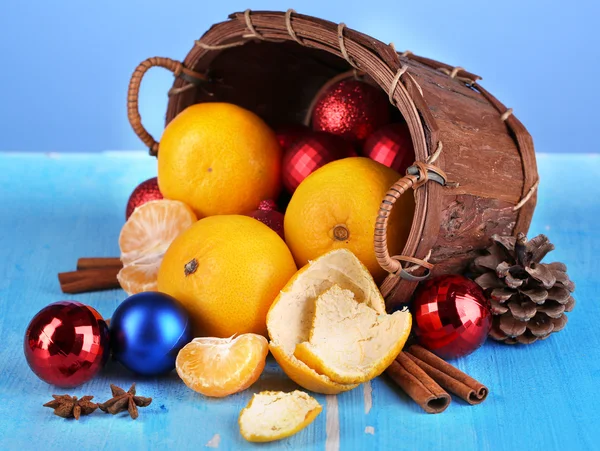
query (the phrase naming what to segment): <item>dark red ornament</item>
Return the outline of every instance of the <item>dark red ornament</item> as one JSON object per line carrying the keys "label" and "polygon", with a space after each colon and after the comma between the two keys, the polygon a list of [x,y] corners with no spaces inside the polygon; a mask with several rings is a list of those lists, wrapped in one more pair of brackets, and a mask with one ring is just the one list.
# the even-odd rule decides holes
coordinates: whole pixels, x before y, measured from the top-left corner
{"label": "dark red ornament", "polygon": [[315,170],[328,163],[335,160],[347,157],[356,156],[356,152],[350,143],[334,135],[321,132],[308,132],[306,135],[296,141],[283,156],[283,184],[290,193],[293,193],[302,181]]}
{"label": "dark red ornament", "polygon": [[255,218],[266,225],[279,234],[279,235],[284,240],[284,235],[283,226],[284,216],[281,212],[277,211],[277,204],[272,200],[264,200],[260,202],[258,209],[248,214],[248,216]]}
{"label": "dark red ornament", "polygon": [[41,379],[48,383],[61,387],[73,387],[81,384],[93,378],[105,364],[109,354],[109,331],[106,323],[100,314],[93,308],[78,302],[70,301],[63,301],[49,305],[36,314],[28,326],[24,340],[24,352],[28,363],[33,372]]}
{"label": "dark red ornament", "polygon": [[163,196],[160,191],[158,185],[157,177],[153,177],[143,182],[136,187],[129,198],[126,209],[126,219],[128,219],[136,208],[144,204],[149,201],[163,199]]}
{"label": "dark red ornament", "polygon": [[353,79],[347,79],[339,82],[330,87],[316,102],[312,115],[312,126],[314,130],[331,133],[353,142],[362,141],[378,129],[390,122],[390,105],[382,90],[364,82]]}
{"label": "dark red ornament", "polygon": [[281,148],[284,152],[288,149],[299,139],[306,135],[310,130],[307,126],[300,124],[291,124],[287,125],[281,126],[275,129],[276,136]]}
{"label": "dark red ornament", "polygon": [[408,127],[404,122],[385,125],[368,137],[363,147],[363,155],[387,166],[395,170],[401,174],[405,173],[407,168],[415,161],[415,156],[412,141]]}
{"label": "dark red ornament", "polygon": [[411,310],[413,314],[413,331],[419,343],[442,358],[449,359],[460,357],[470,354],[482,345],[486,339],[491,327],[492,317],[489,305],[482,290],[475,282],[462,276],[454,275],[445,275],[427,281],[418,287],[413,301]]}

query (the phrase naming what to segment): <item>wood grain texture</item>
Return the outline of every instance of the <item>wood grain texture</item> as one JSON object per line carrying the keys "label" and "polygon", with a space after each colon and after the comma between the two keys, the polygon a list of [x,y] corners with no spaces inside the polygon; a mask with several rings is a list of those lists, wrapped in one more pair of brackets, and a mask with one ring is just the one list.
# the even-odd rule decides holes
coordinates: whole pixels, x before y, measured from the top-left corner
{"label": "wood grain texture", "polygon": [[[0,155],[0,319],[0,449],[94,450],[133,449],[203,449],[207,445],[223,450],[256,449],[286,449],[325,450],[327,437],[326,396],[315,396],[326,409],[308,428],[285,441],[258,446],[245,443],[237,430],[237,416],[254,392],[270,389],[292,390],[296,387],[270,358],[259,382],[249,390],[225,399],[207,399],[187,389],[174,372],[165,378],[137,378],[112,361],[96,379],[73,390],[56,389],[37,379],[28,368],[22,352],[23,335],[30,318],[46,304],[66,298],[88,303],[108,318],[125,295],[119,290],[68,296],[60,293],[56,272],[71,270],[80,255],[113,256],[118,254],[117,236],[124,221],[123,208],[132,189],[140,182],[156,174],[156,162],[145,154],[108,153],[103,155]],[[453,361],[458,368],[486,384],[492,393],[480,406],[469,406],[456,399],[443,414],[432,416],[424,413],[383,376],[372,381],[370,397],[360,387],[337,397],[340,449],[448,449],[477,450],[552,449],[597,449],[600,437],[597,425],[598,409],[593,397],[600,374],[600,336],[596,333],[600,309],[598,220],[600,216],[600,157],[581,155],[539,155],[538,161],[542,182],[531,234],[546,233],[557,247],[550,260],[566,262],[577,289],[575,295],[578,303],[565,330],[529,347],[512,347],[489,341],[474,355]],[[135,380],[140,394],[155,398],[136,421],[97,412],[76,422],[55,417],[50,410],[41,407],[54,393],[93,394],[98,402],[110,398],[109,382],[125,387]],[[578,172],[578,184],[563,185],[565,167]],[[373,405],[366,415],[365,399]]]}

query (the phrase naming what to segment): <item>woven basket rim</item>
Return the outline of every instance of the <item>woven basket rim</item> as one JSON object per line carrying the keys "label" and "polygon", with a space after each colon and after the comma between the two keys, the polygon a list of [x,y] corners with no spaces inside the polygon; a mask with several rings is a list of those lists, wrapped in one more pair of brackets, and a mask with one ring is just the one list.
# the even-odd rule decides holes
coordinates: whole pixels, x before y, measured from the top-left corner
{"label": "woven basket rim", "polygon": [[[440,129],[423,96],[423,91],[409,70],[424,66],[443,73],[478,92],[501,114],[501,120],[506,124],[521,155],[524,179],[523,190],[523,204],[533,197],[538,181],[532,140],[525,128],[504,105],[477,83],[480,77],[463,69],[415,55],[408,51],[399,54],[392,44],[385,44],[367,35],[349,28],[344,25],[297,13],[292,10],[281,12],[248,10],[231,14],[228,20],[215,24],[197,41],[182,63],[162,58],[149,59],[139,66],[130,84],[129,99],[130,120],[136,132],[155,154],[159,146],[142,126],[137,109],[137,99],[141,77],[152,66],[165,67],[174,72],[176,77],[170,93],[174,93],[169,102],[166,119],[167,123],[186,107],[184,96],[176,95],[196,86],[199,80],[206,79],[206,74],[202,72],[219,53],[233,47],[242,46],[249,42],[294,42],[305,47],[327,52],[345,60],[352,66],[365,73],[388,94],[390,101],[406,120],[413,143],[418,175],[406,175],[392,187],[383,201],[376,223],[375,247],[378,262],[391,274],[382,287],[384,295],[398,284],[397,274],[403,270],[401,260],[417,262],[416,267],[424,267],[435,243],[442,219],[440,214],[443,187],[436,183],[419,183],[427,180],[427,165],[435,160],[438,167],[431,166],[434,172],[442,174],[445,163],[439,136]],[[406,256],[389,256],[385,235],[377,234],[383,210],[383,231],[387,225],[386,203],[390,205],[387,215],[399,196],[413,186],[416,206],[411,229],[402,255]],[[527,215],[517,214],[515,229],[531,220],[532,209],[528,209]],[[389,281],[389,288],[384,288]],[[517,209],[523,205],[519,202]]]}

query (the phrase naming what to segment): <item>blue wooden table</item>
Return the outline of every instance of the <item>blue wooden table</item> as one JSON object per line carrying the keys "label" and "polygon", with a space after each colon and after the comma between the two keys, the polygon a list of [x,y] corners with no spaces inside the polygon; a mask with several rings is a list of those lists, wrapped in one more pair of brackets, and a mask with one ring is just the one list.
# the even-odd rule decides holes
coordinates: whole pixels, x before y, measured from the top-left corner
{"label": "blue wooden table", "polygon": [[[90,304],[108,318],[125,296],[120,290],[69,296],[60,293],[56,272],[72,270],[79,256],[118,256],[117,241],[128,195],[139,182],[156,174],[156,161],[142,153],[108,153],[100,155],[0,154],[0,449],[205,449],[327,449],[460,449],[600,449],[600,410],[597,396],[600,379],[600,264],[600,188],[600,155],[539,155],[540,196],[530,235],[546,233],[557,247],[550,258],[566,262],[572,279],[577,282],[576,307],[565,330],[540,343],[525,347],[514,347],[488,342],[476,353],[453,363],[488,386],[492,394],[481,406],[469,406],[455,399],[441,415],[427,415],[384,377],[339,396],[316,396],[325,409],[312,425],[289,439],[271,444],[255,445],[246,443],[238,433],[237,415],[255,391],[296,388],[271,359],[264,374],[251,389],[224,399],[206,399],[188,389],[175,374],[159,379],[139,379],[111,361],[97,378],[67,393],[77,395],[93,394],[100,403],[110,397],[109,382],[126,388],[135,380],[139,394],[155,398],[150,407],[142,409],[138,420],[108,415],[99,411],[76,422],[53,416],[51,410],[41,406],[55,393],[66,392],[38,380],[28,368],[21,347],[27,323],[38,310],[50,303],[67,298]],[[576,174],[576,181],[570,182],[566,174]]]}

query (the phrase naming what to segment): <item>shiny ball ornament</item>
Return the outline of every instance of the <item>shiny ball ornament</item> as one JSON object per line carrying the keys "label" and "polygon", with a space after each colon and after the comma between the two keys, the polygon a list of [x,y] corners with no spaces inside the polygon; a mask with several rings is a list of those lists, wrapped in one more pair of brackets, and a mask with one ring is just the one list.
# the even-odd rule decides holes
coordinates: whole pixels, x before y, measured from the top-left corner
{"label": "shiny ball ornament", "polygon": [[405,174],[406,170],[415,160],[415,156],[412,141],[408,127],[406,123],[395,123],[386,125],[376,131],[367,138],[363,147],[363,155],[387,166],[395,170],[401,174]]}
{"label": "shiny ball ornament", "polygon": [[277,210],[277,204],[272,200],[264,200],[260,202],[258,209],[248,214],[251,217],[258,220],[272,229],[284,240],[283,224],[284,222],[284,215]]}
{"label": "shiny ball ornament", "polygon": [[489,304],[482,290],[475,282],[462,276],[454,275],[445,275],[427,281],[418,287],[413,300],[411,309],[413,316],[413,331],[418,342],[424,347],[443,358],[450,359],[468,355],[480,347],[486,339],[491,327],[492,317]]}
{"label": "shiny ball ornament", "polygon": [[291,124],[287,125],[281,126],[275,129],[276,136],[281,148],[284,152],[288,149],[299,139],[307,134],[310,130],[307,126],[300,124]]}
{"label": "shiny ball ornament", "polygon": [[334,135],[322,132],[308,132],[306,135],[296,141],[285,153],[283,159],[283,183],[287,191],[292,194],[304,179],[317,169],[332,161],[347,157],[356,156],[356,152],[350,143]]}
{"label": "shiny ball ornament", "polygon": [[312,126],[314,130],[332,133],[352,142],[359,142],[364,140],[376,130],[390,122],[390,105],[382,90],[367,83],[353,79],[346,79],[335,84],[319,97],[313,110],[312,117]]}
{"label": "shiny ball ornament", "polygon": [[150,201],[163,199],[163,196],[160,191],[158,185],[157,177],[155,177],[147,180],[138,185],[131,194],[127,203],[126,212],[126,219],[128,219],[136,208]]}
{"label": "shiny ball ornament", "polygon": [[92,379],[102,368],[106,362],[109,354],[109,332],[107,324],[100,314],[93,308],[78,302],[68,301],[63,301],[51,304],[39,311],[28,325],[24,340],[24,351],[26,359],[32,371],[41,379],[47,383],[61,387],[75,387]]}
{"label": "shiny ball ornament", "polygon": [[167,373],[174,369],[176,356],[179,350],[193,339],[189,316],[183,307],[171,296],[157,292],[143,292],[131,296],[118,306],[113,315],[110,322],[110,334],[113,357],[131,371],[144,376],[155,376]]}

